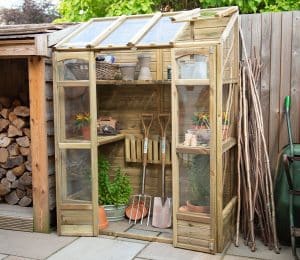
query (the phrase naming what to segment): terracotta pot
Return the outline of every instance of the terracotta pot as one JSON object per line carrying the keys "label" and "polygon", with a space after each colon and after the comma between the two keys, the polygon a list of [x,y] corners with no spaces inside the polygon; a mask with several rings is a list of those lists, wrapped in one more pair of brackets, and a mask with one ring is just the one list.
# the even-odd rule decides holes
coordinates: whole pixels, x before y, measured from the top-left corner
{"label": "terracotta pot", "polygon": [[[142,201],[138,202],[140,203],[136,202],[128,206],[125,211],[126,217],[132,220],[139,220],[146,217],[148,213],[148,208],[144,206],[144,202]],[[144,207],[144,212],[143,210]]]}
{"label": "terracotta pot", "polygon": [[90,140],[90,127],[89,126],[86,126],[82,127],[82,131],[81,129],[82,133],[83,139],[88,140]]}
{"label": "terracotta pot", "polygon": [[210,207],[209,206],[195,205],[193,204],[189,201],[186,202],[186,207],[187,211],[198,213],[207,213],[207,215],[210,211]]}
{"label": "terracotta pot", "polygon": [[98,213],[98,223],[99,221],[98,225],[100,230],[105,229],[108,225],[108,223],[105,210],[104,209],[102,206],[99,206]]}

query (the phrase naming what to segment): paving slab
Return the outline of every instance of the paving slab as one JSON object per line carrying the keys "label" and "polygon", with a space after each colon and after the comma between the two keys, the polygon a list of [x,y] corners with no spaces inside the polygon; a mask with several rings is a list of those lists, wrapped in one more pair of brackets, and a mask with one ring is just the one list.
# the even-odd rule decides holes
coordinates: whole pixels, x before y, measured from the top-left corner
{"label": "paving slab", "polygon": [[0,255],[0,260],[5,259],[3,258],[7,257],[7,255],[1,254]]}
{"label": "paving slab", "polygon": [[108,239],[97,237],[96,238],[90,237],[83,237],[78,239],[63,249],[55,253],[55,254],[48,258],[48,260],[93,260],[98,259],[121,260],[130,260],[134,258],[146,245],[141,243],[136,243],[125,241],[116,240]]}
{"label": "paving slab", "polygon": [[256,258],[254,258],[244,257],[240,256],[227,255],[221,260],[260,260]]}
{"label": "paving slab", "polygon": [[141,258],[157,260],[181,260],[185,259],[192,260],[221,260],[221,255],[213,255],[187,250],[176,248],[175,249],[172,245],[163,243],[154,242],[150,244],[140,253],[136,257]]}
{"label": "paving slab", "polygon": [[48,234],[25,232],[6,230],[0,229],[0,254],[3,254],[35,259],[44,259],[58,250],[62,248],[78,238],[75,237],[68,237],[58,236],[54,233]]}
{"label": "paving slab", "polygon": [[257,251],[253,252],[245,245],[244,244],[242,239],[241,238],[239,247],[234,247],[236,246],[232,243],[226,253],[228,255],[233,255],[242,257],[246,257],[259,259],[270,260],[292,260],[294,259],[292,255],[291,247],[287,247],[283,246],[281,247],[280,254],[276,254],[273,250],[270,250],[265,246],[263,244],[260,240],[256,240]]}
{"label": "paving slab", "polygon": [[3,260],[33,260],[35,259],[22,257],[16,256],[11,256],[13,255],[9,256]]}

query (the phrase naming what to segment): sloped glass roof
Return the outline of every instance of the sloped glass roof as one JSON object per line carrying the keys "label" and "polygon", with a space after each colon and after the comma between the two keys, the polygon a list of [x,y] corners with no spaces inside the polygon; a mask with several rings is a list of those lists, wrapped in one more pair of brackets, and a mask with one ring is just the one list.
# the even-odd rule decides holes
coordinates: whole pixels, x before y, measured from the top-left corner
{"label": "sloped glass roof", "polygon": [[69,39],[68,43],[72,44],[76,44],[78,45],[80,44],[84,46],[90,42],[94,39],[114,21],[115,20],[104,20],[100,21],[95,21],[87,25],[84,29],[85,30],[80,31],[72,37]]}
{"label": "sloped glass roof", "polygon": [[182,28],[185,23],[175,23],[171,22],[170,17],[165,16],[161,18],[147,33],[140,41],[141,42],[138,43],[143,45],[152,43],[159,44],[165,44],[170,42],[175,36],[178,31]]}
{"label": "sloped glass roof", "polygon": [[164,14],[156,13],[157,14],[147,15],[126,16],[107,18],[95,18],[81,26],[65,39],[57,44],[56,48],[60,49],[79,48],[87,48],[85,47],[93,48],[122,47],[137,45],[170,45],[170,43],[178,32],[182,29],[186,22],[179,22],[173,23],[170,18],[173,13]]}

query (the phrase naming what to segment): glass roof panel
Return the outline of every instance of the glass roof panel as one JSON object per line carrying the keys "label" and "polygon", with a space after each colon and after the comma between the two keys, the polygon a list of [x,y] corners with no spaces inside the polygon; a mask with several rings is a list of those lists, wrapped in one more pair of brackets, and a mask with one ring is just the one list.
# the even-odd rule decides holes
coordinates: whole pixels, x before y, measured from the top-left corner
{"label": "glass roof panel", "polygon": [[151,16],[147,17],[139,18],[128,18],[115,30],[106,38],[100,43],[101,46],[106,45],[127,45],[127,44],[130,40],[151,18]]}
{"label": "glass roof panel", "polygon": [[185,22],[183,22],[173,23],[168,16],[165,16],[160,19],[146,34],[138,43],[139,44],[148,44],[152,43],[159,44],[169,44],[170,41],[174,38],[176,34],[185,24]]}
{"label": "glass roof panel", "polygon": [[68,42],[69,43],[75,43],[73,44],[80,43],[88,43],[92,41],[94,39],[113,22],[116,20],[111,19],[113,20],[104,20],[94,21],[91,23],[85,28],[77,34],[71,38]]}

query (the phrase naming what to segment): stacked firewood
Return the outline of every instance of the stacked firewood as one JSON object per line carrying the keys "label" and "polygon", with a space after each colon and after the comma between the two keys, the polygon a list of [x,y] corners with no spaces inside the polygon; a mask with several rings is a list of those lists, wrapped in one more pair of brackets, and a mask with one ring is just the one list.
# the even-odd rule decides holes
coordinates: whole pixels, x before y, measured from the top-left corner
{"label": "stacked firewood", "polygon": [[18,205],[26,207],[32,205],[32,177],[30,143],[30,130],[29,125],[30,111],[28,107],[23,105],[19,99],[12,100],[6,97],[0,97],[0,201],[4,201],[12,205],[18,204]]}

